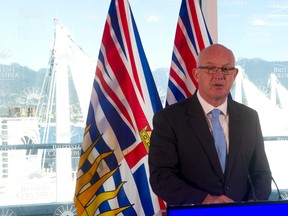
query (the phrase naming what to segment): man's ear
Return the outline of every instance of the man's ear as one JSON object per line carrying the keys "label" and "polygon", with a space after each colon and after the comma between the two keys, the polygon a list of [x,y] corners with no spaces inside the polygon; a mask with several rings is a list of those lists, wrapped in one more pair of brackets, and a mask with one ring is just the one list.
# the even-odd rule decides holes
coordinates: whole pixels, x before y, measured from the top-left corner
{"label": "man's ear", "polygon": [[192,73],[193,78],[197,81],[198,84],[199,78],[199,70],[197,68],[193,68]]}
{"label": "man's ear", "polygon": [[234,76],[235,79],[239,71],[237,67],[235,70],[236,70]]}

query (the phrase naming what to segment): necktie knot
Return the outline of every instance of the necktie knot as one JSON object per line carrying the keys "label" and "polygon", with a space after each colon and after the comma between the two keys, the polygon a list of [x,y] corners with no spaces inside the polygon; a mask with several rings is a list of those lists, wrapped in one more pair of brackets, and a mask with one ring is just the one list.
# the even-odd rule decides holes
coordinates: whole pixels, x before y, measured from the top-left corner
{"label": "necktie knot", "polygon": [[212,113],[212,118],[217,118],[218,119],[221,112],[222,111],[218,109],[214,109],[210,112]]}

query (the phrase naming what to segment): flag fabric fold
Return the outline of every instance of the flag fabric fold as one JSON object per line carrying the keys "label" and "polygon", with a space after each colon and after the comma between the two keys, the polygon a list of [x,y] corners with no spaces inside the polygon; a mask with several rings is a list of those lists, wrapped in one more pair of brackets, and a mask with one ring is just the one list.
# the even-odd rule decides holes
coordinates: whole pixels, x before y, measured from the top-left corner
{"label": "flag fabric fold", "polygon": [[191,96],[197,88],[197,84],[192,75],[192,71],[196,66],[196,60],[199,53],[202,49],[212,44],[212,41],[201,10],[199,5],[198,0],[182,0],[177,24],[175,37],[174,41],[174,45],[170,70],[166,100],[166,106],[182,100],[186,98]]}
{"label": "flag fabric fold", "polygon": [[112,0],[109,9],[104,29],[94,80],[88,113],[79,163],[75,190],[74,203],[77,210],[77,215],[115,215],[119,213],[126,215],[155,215],[166,208],[164,202],[152,192],[149,182],[148,157],[149,143],[152,126],[152,118],[155,112],[162,108],[161,102],[140,39],[130,6],[127,0]]}

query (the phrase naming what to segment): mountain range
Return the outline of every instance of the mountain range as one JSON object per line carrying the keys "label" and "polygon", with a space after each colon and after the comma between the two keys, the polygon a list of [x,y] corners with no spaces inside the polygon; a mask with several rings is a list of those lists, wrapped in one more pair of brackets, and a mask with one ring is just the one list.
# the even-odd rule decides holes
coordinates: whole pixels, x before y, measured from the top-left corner
{"label": "mountain range", "polygon": [[[288,90],[288,61],[267,61],[257,58],[251,59],[243,58],[239,58],[236,62],[236,66],[241,67],[248,78],[253,84],[263,91],[268,91],[269,86],[268,85],[270,74],[274,73],[278,79],[279,82]],[[166,90],[168,82],[169,70],[168,68],[161,68],[151,72],[155,79],[156,84],[161,93],[164,90],[166,94]]]}
{"label": "mountain range", "polygon": [[[0,64],[0,106],[1,116],[7,116],[7,107],[34,106],[38,97],[42,94],[47,94],[43,90],[42,86],[45,76],[49,76],[49,72],[47,68],[43,68],[37,71],[32,70],[28,67],[14,63],[10,65],[6,65]],[[271,73],[275,74],[279,81],[284,87],[288,88],[288,61],[267,61],[255,58],[253,59],[241,58],[237,60],[236,65],[242,67],[249,80],[253,82],[258,88],[264,91],[268,88],[268,82]],[[168,82],[169,68],[160,68],[152,71],[160,96],[165,96]],[[73,86],[73,82],[69,80],[72,91],[70,99],[71,103],[77,104],[77,95]]]}

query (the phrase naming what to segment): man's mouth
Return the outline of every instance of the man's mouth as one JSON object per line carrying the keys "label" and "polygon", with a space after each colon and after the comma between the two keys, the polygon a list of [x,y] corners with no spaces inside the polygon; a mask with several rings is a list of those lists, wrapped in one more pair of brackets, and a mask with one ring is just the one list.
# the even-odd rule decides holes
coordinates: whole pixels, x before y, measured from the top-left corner
{"label": "man's mouth", "polygon": [[223,87],[225,85],[216,83],[215,85],[214,83],[214,86],[219,87]]}

